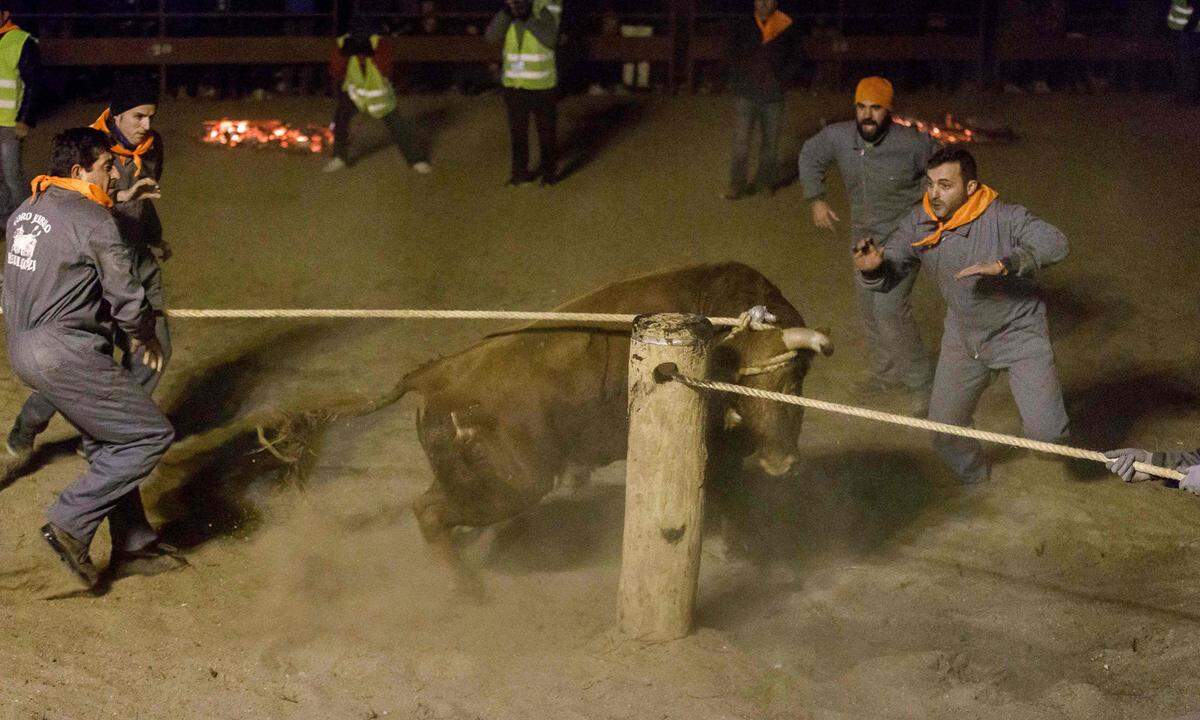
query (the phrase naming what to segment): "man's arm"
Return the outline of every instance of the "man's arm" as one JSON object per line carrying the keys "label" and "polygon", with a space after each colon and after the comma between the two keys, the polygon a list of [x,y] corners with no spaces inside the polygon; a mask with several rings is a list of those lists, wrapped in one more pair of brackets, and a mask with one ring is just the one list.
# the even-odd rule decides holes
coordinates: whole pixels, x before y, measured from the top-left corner
{"label": "man's arm", "polygon": [[486,41],[494,45],[498,45],[502,44],[509,27],[513,21],[513,17],[507,6],[505,6],[493,16],[486,29],[484,35]]}
{"label": "man's arm", "polygon": [[18,63],[18,72],[24,86],[24,91],[15,121],[29,127],[34,127],[36,120],[36,104],[41,82],[41,62],[39,45],[37,39],[31,36],[24,44]]}
{"label": "man's arm", "polygon": [[104,298],[111,305],[111,315],[118,326],[131,337],[143,343],[152,343],[156,340],[153,317],[145,300],[144,291],[135,271],[131,248],[121,240],[115,222],[107,218],[90,230],[87,242],[90,253],[97,263]]}
{"label": "man's arm", "polygon": [[836,149],[831,128],[827,127],[805,141],[800,152],[798,163],[799,177],[803,186],[805,200],[813,200],[823,198],[826,193],[825,179],[829,167],[836,158]]}
{"label": "man's arm", "polygon": [[558,43],[560,18],[562,10],[560,4],[547,4],[540,12],[533,15],[524,22],[525,29],[531,33],[543,45],[549,48],[555,48]]}
{"label": "man's arm", "polygon": [[1185,471],[1190,467],[1200,465],[1200,449],[1181,452],[1156,452],[1152,454],[1151,463],[1160,467],[1173,468],[1180,471]]}
{"label": "man's arm", "polygon": [[1034,216],[1023,207],[1011,206],[1013,215],[1009,222],[1014,241],[1014,250],[1005,258],[999,258],[1007,274],[1023,277],[1031,276],[1041,269],[1062,261],[1068,255],[1068,243],[1064,234],[1054,226]]}
{"label": "man's arm", "polygon": [[880,249],[872,239],[861,239],[856,242],[852,251],[859,284],[866,289],[877,292],[888,292],[919,267],[921,263],[920,256],[912,245],[915,235],[915,226],[910,219],[905,219],[884,248]]}

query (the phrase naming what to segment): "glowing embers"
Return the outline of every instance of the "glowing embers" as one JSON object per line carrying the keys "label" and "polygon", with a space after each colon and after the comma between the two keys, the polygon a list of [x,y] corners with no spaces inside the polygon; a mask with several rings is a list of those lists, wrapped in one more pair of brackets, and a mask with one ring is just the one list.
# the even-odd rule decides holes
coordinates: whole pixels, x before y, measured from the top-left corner
{"label": "glowing embers", "polygon": [[1017,139],[1012,129],[1007,127],[989,127],[972,120],[961,122],[956,119],[948,112],[941,122],[936,123],[898,116],[893,116],[894,121],[901,125],[913,127],[946,144],[973,142],[1008,142]]}
{"label": "glowing embers", "polygon": [[204,122],[204,133],[200,139],[206,143],[228,147],[278,148],[287,151],[321,153],[332,141],[332,133],[328,127],[315,125],[290,125],[278,120],[240,120],[222,119]]}

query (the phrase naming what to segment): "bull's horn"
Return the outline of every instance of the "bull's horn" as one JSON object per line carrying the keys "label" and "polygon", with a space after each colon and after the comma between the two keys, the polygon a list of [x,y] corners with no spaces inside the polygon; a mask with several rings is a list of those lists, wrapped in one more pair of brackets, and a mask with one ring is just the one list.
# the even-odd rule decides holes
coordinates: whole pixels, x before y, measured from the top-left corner
{"label": "bull's horn", "polygon": [[824,334],[811,328],[799,327],[782,329],[783,342],[789,350],[807,349],[827,356],[833,353],[833,345],[830,339]]}

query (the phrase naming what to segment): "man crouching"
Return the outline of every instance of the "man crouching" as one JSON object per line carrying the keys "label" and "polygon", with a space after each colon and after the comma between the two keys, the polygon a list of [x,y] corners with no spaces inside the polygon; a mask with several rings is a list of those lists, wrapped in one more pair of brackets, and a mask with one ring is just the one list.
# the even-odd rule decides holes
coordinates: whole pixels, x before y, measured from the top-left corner
{"label": "man crouching", "polygon": [[54,137],[49,172],[32,181],[32,195],[13,212],[7,226],[7,261],[4,269],[2,302],[10,363],[19,378],[51,403],[97,449],[89,455],[89,469],[61,493],[48,510],[42,534],[49,545],[87,589],[94,588],[100,577],[88,551],[99,524],[149,475],[173,439],[174,430],[143,387],[113,359],[113,323],[131,338],[131,355],[156,371],[162,366],[162,351],[155,334],[155,317],[133,267],[132,249],[122,242],[110,210],[112,203],[108,193],[118,175],[106,135],[91,128],[74,128]]}

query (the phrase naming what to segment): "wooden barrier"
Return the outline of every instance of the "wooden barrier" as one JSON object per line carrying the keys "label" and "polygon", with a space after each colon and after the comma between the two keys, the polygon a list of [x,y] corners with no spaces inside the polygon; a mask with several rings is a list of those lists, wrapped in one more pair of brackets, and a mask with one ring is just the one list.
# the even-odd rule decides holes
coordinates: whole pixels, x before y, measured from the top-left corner
{"label": "wooden barrier", "polygon": [[699,570],[707,451],[705,440],[707,425],[706,397],[679,383],[663,382],[660,367],[669,363],[685,374],[706,377],[713,327],[706,318],[696,315],[664,314],[637,317],[631,339],[628,383],[630,415],[623,550],[619,589],[619,629],[627,636],[644,641],[664,641],[686,636],[691,629]]}

